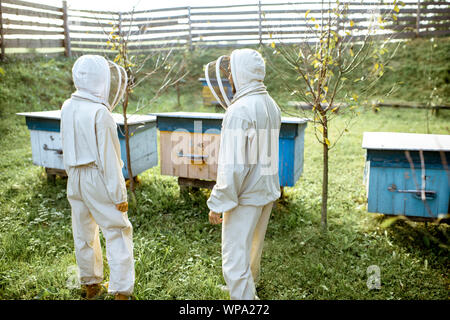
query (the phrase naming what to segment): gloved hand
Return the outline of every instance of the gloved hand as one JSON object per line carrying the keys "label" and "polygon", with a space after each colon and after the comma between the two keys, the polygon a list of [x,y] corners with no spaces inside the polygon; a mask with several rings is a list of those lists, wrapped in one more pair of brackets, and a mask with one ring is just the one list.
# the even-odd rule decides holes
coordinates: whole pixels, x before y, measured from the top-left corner
{"label": "gloved hand", "polygon": [[209,213],[209,222],[212,224],[218,224],[222,223],[223,219],[221,217],[221,213],[218,213],[211,211]]}
{"label": "gloved hand", "polygon": [[123,202],[119,204],[116,204],[117,211],[118,210],[122,212],[127,212],[128,210],[128,202]]}

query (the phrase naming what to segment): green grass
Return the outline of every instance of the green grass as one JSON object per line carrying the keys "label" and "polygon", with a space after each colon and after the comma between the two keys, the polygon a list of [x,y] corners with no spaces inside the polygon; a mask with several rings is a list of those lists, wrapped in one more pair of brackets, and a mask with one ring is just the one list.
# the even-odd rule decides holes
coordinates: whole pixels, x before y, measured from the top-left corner
{"label": "green grass", "polygon": [[[323,234],[320,230],[321,149],[310,126],[306,129],[304,173],[294,188],[285,188],[286,200],[277,203],[269,223],[262,260],[261,280],[257,288],[260,299],[448,299],[450,284],[448,277],[450,226],[401,221],[385,226],[383,216],[367,213],[365,189],[363,183],[364,151],[361,147],[363,131],[426,132],[426,110],[384,109],[377,113],[368,112],[361,115],[330,155],[329,233]],[[32,165],[29,133],[22,117],[15,116],[15,112],[57,109],[73,90],[70,73],[73,60],[60,59],[39,59],[20,61],[16,60],[0,65],[6,72],[0,76],[0,228],[0,299],[80,299],[80,291],[68,285],[75,264],[69,204],[66,198],[66,180],[58,178],[54,183],[47,182],[43,168]],[[206,202],[209,190],[181,195],[175,178],[159,175],[159,166],[140,174],[141,183],[136,192],[137,207],[130,209],[129,216],[134,228],[136,280],[135,299],[227,299],[228,295],[218,288],[224,283],[221,270],[220,243],[220,227],[208,224]],[[186,111],[212,111],[201,105],[201,88],[195,79],[199,76],[193,72],[182,89],[181,107],[177,107],[175,90],[171,89],[145,112],[181,110]],[[442,111],[438,117],[430,116],[429,127],[431,133],[450,134],[450,113]],[[430,87],[426,80],[421,87],[409,70],[412,85],[405,91],[404,100],[415,101],[414,96],[426,95]],[[381,271],[381,290],[369,290],[366,285],[367,267],[378,265]],[[217,53],[201,52],[191,66],[200,65]],[[272,85],[270,89],[276,99],[288,99]],[[136,90],[133,104],[146,92],[146,86]],[[446,85],[445,75],[436,79],[439,91]],[[423,46],[413,42],[406,45],[421,51]],[[340,127],[346,119],[337,118],[334,127]],[[403,64],[398,67],[398,73],[408,68]],[[109,277],[105,258],[105,278]]]}

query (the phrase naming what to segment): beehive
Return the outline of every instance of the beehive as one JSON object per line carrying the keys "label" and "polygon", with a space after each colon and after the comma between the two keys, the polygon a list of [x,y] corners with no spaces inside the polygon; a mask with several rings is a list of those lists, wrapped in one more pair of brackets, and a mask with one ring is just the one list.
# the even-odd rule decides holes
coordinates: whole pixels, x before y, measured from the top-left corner
{"label": "beehive", "polygon": [[[175,176],[183,178],[215,181],[217,174],[217,161],[220,144],[220,136],[223,114],[219,113],[195,113],[175,112],[173,113],[160,113],[154,114],[157,118],[157,125],[160,135],[161,174]],[[304,132],[308,119],[283,117],[279,137],[279,170],[280,186],[293,186],[302,174],[303,166]]]}
{"label": "beehive", "polygon": [[430,219],[448,216],[450,192],[449,186],[450,174],[448,170],[448,160],[450,160],[450,135],[419,134],[382,132],[364,132],[362,147],[366,150],[366,161],[365,178],[368,200],[368,211],[371,212],[392,215],[402,215]]}
{"label": "beehive", "polygon": [[[61,110],[20,113],[17,114],[25,117],[27,126],[30,131],[33,164],[45,167],[52,172],[64,172],[63,156],[60,132],[60,126]],[[136,176],[146,170],[158,164],[156,117],[145,115],[133,115],[128,117],[128,123],[130,135],[130,149],[131,163],[133,175]],[[121,151],[121,157],[124,163],[122,170],[125,179],[128,179],[128,165],[126,155],[123,116],[114,112],[112,115],[118,126],[117,130]]]}

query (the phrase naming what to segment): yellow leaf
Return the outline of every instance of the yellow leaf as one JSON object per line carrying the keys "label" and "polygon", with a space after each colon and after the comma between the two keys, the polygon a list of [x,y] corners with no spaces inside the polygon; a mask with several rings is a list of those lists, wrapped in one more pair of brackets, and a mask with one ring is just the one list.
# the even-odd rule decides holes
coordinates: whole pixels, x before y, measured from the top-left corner
{"label": "yellow leaf", "polygon": [[377,62],[374,67],[376,71],[377,69],[378,71],[379,65]]}
{"label": "yellow leaf", "polygon": [[332,109],[332,112],[336,112],[336,110],[340,107],[336,107]]}
{"label": "yellow leaf", "polygon": [[1,75],[5,75],[5,73],[4,69],[0,67],[0,73]]}
{"label": "yellow leaf", "polygon": [[355,102],[358,101],[358,95],[354,93],[353,92],[352,97]]}
{"label": "yellow leaf", "polygon": [[307,12],[305,14],[305,19],[307,17],[311,10],[307,10]]}
{"label": "yellow leaf", "polygon": [[351,20],[350,22],[350,26],[353,27],[354,25],[354,21]]}
{"label": "yellow leaf", "polygon": [[272,42],[271,45],[272,48],[275,48],[276,47],[275,42]]}
{"label": "yellow leaf", "polygon": [[395,4],[394,11],[398,13],[399,12],[399,8],[397,4],[396,6]]}
{"label": "yellow leaf", "polygon": [[316,23],[315,28],[318,29],[319,27],[318,23],[317,25]]}
{"label": "yellow leaf", "polygon": [[325,142],[329,147],[330,145],[330,141],[326,138],[324,138]]}

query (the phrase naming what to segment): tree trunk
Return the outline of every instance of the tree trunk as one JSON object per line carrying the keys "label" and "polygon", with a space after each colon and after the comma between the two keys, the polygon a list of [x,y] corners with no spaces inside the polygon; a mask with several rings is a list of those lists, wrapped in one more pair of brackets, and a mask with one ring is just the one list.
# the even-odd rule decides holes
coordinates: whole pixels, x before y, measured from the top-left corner
{"label": "tree trunk", "polygon": [[125,131],[125,139],[127,166],[128,175],[130,183],[130,189],[133,195],[135,191],[135,187],[134,180],[131,165],[130,146],[129,139],[129,131],[127,119],[127,107],[128,105],[129,91],[127,87],[125,94],[125,98],[123,104],[124,129]]}
{"label": "tree trunk", "polygon": [[321,219],[321,226],[323,231],[327,231],[327,211],[328,189],[328,158],[329,146],[327,142],[328,140],[328,128],[326,116],[325,115],[323,125],[323,169],[322,192],[322,196]]}

